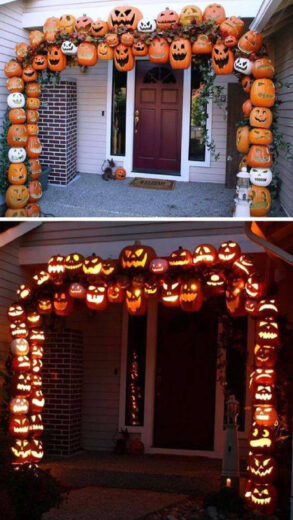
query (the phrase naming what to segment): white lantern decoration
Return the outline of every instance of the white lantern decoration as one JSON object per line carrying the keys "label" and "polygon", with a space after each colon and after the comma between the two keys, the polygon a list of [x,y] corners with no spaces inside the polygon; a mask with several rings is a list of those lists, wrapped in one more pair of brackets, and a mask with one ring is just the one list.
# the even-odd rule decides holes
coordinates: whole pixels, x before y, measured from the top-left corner
{"label": "white lantern decoration", "polygon": [[138,31],[142,33],[151,33],[155,31],[157,26],[156,22],[154,19],[148,18],[144,18],[140,20],[138,24]]}
{"label": "white lantern decoration", "polygon": [[239,57],[235,60],[234,65],[234,70],[236,70],[236,71],[246,75],[250,75],[252,72],[252,62],[247,58]]}
{"label": "white lantern decoration", "polygon": [[23,108],[25,105],[25,99],[24,95],[20,92],[15,92],[10,94],[9,94],[7,98],[7,103],[10,109],[18,108]]}
{"label": "white lantern decoration", "polygon": [[8,154],[9,161],[13,163],[21,163],[25,161],[26,157],[26,152],[25,148],[19,147],[20,148],[14,147],[13,147],[9,149]]}
{"label": "white lantern decoration", "polygon": [[272,173],[271,169],[267,168],[251,168],[250,173],[250,182],[255,185],[258,186],[265,187],[269,185],[271,183],[272,179]]}
{"label": "white lantern decoration", "polygon": [[18,339],[14,339],[11,343],[11,351],[13,355],[18,356],[26,356],[29,352],[29,344],[27,340],[23,338],[16,338]]}
{"label": "white lantern decoration", "polygon": [[62,43],[61,49],[64,55],[76,55],[78,50],[78,47],[72,42],[68,40],[67,40]]}

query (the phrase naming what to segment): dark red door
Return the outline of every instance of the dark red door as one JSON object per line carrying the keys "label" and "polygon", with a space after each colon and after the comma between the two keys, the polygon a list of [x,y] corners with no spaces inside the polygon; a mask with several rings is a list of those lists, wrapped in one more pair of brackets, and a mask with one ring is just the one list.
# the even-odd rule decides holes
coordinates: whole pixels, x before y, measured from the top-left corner
{"label": "dark red door", "polygon": [[136,68],[136,88],[135,105],[133,170],[139,172],[153,173],[180,174],[181,150],[182,104],[183,71],[173,71],[169,65],[158,66],[148,61],[137,61]]}
{"label": "dark red door", "polygon": [[217,317],[216,312],[210,309],[208,301],[198,313],[187,313],[178,308],[169,308],[159,305],[157,349],[156,387],[154,437],[154,447],[185,449],[212,450],[214,445],[214,427],[217,351]]}

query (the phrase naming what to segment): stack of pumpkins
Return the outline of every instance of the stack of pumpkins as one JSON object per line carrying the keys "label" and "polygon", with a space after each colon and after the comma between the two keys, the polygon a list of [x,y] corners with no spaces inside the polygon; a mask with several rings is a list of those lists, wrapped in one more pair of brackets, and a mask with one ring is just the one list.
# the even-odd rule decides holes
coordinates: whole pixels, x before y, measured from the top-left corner
{"label": "stack of pumpkins", "polygon": [[238,46],[242,54],[235,60],[234,69],[242,74],[241,82],[245,92],[251,95],[243,104],[242,108],[244,119],[244,125],[238,128],[236,138],[237,149],[243,156],[239,168],[245,166],[250,168],[250,179],[251,185],[250,194],[252,201],[251,210],[251,217],[265,217],[271,208],[271,196],[268,187],[272,180],[272,172],[271,168],[273,163],[272,155],[269,148],[273,141],[273,135],[270,128],[273,122],[273,115],[272,108],[276,101],[275,87],[273,79],[275,72],[274,64],[268,56],[258,56],[257,53],[261,50],[263,42],[262,35],[251,30],[239,40]]}

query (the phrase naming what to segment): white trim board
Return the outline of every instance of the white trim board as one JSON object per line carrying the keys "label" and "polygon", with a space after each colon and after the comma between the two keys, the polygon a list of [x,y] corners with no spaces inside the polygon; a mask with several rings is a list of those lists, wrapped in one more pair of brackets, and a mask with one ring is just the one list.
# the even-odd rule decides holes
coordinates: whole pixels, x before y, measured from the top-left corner
{"label": "white trim board", "polygon": [[42,225],[42,222],[22,222],[16,226],[9,229],[8,229],[0,234],[0,247],[2,247],[22,236],[27,233]]}
{"label": "white trim board", "polygon": [[263,1],[254,19],[250,25],[250,29],[256,30],[258,31],[262,31],[279,6],[282,2],[284,0],[263,0]]}

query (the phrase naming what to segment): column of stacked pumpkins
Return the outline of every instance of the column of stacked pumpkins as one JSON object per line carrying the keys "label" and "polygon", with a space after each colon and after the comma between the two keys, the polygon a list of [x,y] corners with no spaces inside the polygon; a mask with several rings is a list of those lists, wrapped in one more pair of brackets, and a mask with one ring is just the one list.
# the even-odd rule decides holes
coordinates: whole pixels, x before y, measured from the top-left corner
{"label": "column of stacked pumpkins", "polygon": [[250,179],[251,185],[250,196],[252,200],[251,210],[251,217],[265,217],[271,208],[271,195],[268,187],[272,180],[272,171],[273,159],[270,147],[273,141],[273,135],[271,128],[273,121],[273,115],[272,108],[276,101],[275,87],[273,79],[275,72],[274,64],[266,54],[266,50],[263,46],[263,38],[260,33],[250,30],[237,42],[240,53],[235,62],[234,69],[241,74],[241,81],[244,91],[251,96],[243,103],[242,108],[244,120],[244,125],[238,127],[236,138],[237,150],[244,155],[240,164],[241,167],[246,166],[250,168]]}

